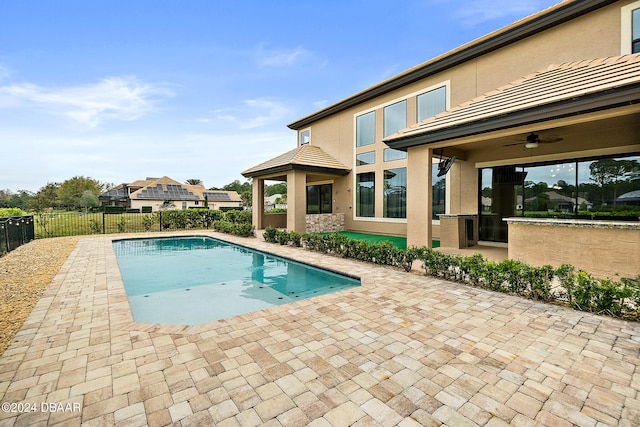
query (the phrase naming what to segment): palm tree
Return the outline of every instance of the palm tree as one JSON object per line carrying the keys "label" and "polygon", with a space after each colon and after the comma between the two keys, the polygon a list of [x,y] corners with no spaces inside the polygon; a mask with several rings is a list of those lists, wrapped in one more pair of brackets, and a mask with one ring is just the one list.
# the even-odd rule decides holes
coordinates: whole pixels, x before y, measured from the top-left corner
{"label": "palm tree", "polygon": [[186,184],[191,185],[203,185],[202,180],[198,179],[187,179],[186,182]]}

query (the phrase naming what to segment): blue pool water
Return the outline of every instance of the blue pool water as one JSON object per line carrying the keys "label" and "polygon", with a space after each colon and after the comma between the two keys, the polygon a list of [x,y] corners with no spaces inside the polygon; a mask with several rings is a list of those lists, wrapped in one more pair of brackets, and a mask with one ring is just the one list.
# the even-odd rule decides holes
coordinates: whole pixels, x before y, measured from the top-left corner
{"label": "blue pool water", "polygon": [[131,239],[114,241],[113,245],[135,322],[194,325],[221,319],[361,285],[360,280],[208,237],[189,237]]}

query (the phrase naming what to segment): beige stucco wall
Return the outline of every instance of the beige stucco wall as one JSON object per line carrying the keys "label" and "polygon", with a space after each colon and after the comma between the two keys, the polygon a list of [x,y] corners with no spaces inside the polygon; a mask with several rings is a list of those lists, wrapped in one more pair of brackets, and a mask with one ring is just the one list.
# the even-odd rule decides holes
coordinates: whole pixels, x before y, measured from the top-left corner
{"label": "beige stucco wall", "polygon": [[[345,214],[345,228],[358,231],[408,236],[409,242],[422,246],[432,238],[439,238],[439,223],[435,220],[428,231],[428,202],[431,193],[425,190],[426,153],[415,148],[415,161],[402,160],[393,162],[383,162],[383,150],[388,147],[383,143],[383,107],[407,99],[407,126],[416,123],[416,96],[440,85],[448,85],[448,107],[456,106],[517,79],[555,63],[619,55],[621,51],[621,7],[634,2],[629,0],[617,2],[565,23],[413,83],[328,117],[319,120],[298,130],[310,130],[311,144],[316,145],[352,169],[350,174],[344,177],[331,177],[334,195],[333,212]],[[465,146],[466,156],[457,160],[447,178],[447,214],[478,214],[478,167],[487,167],[486,162],[511,162],[516,159],[521,162],[537,162],[552,159],[554,150],[558,153],[555,158],[566,158],[570,152],[579,155],[595,155],[629,152],[622,139],[617,138],[619,147],[602,147],[602,139],[616,133],[617,129],[600,129],[596,123],[592,129],[586,129],[574,138],[566,138],[561,146],[551,148],[544,158],[532,152],[523,152],[522,147],[507,147]],[[384,170],[396,167],[408,167],[408,221],[383,218],[383,199],[382,176]],[[355,174],[368,171],[376,172],[376,218],[355,218]],[[376,110],[376,143],[365,147],[355,147],[355,116]],[[376,164],[359,167],[355,166],[355,154],[375,150]],[[297,200],[296,215],[303,219],[302,200]],[[503,145],[514,141],[514,136],[505,137]],[[415,58],[417,63],[430,58]],[[307,176],[307,184],[315,179]],[[291,218],[289,227],[302,225],[294,225]],[[637,139],[626,144],[637,144]]]}
{"label": "beige stucco wall", "polygon": [[508,254],[509,258],[521,260],[533,265],[542,265],[549,264],[556,267],[565,263],[586,271],[598,277],[618,278],[623,277],[637,277],[640,273],[640,224],[616,222],[592,222],[576,220],[526,220],[521,219],[517,223],[509,223],[509,237]]}

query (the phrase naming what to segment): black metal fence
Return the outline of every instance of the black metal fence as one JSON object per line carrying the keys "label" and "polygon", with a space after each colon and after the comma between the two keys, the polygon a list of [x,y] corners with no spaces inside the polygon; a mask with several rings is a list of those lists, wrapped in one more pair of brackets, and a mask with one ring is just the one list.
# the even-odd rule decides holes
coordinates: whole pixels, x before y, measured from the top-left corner
{"label": "black metal fence", "polygon": [[35,238],[34,227],[34,220],[33,216],[13,216],[11,217],[0,218],[0,256],[1,256],[34,239]]}
{"label": "black metal fence", "polygon": [[41,238],[79,235],[150,232],[192,229],[212,229],[214,221],[223,220],[231,222],[251,222],[251,211],[232,210],[224,212],[219,210],[197,209],[172,210],[149,213],[109,213],[105,212],[84,214],[75,212],[61,213],[42,213],[34,215],[35,225],[35,238]]}

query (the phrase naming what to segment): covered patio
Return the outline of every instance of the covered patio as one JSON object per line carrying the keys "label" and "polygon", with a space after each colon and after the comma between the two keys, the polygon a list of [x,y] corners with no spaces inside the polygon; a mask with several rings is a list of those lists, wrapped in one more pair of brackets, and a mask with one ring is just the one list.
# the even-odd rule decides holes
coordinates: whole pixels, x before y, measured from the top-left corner
{"label": "covered patio", "polygon": [[[305,144],[242,172],[243,176],[253,179],[253,223],[258,231],[269,225],[276,226],[301,233],[339,231],[344,230],[344,206],[337,206],[335,202],[336,194],[333,189],[333,183],[346,177],[351,169],[320,148],[309,144]],[[263,208],[265,181],[283,181],[287,183],[287,205],[286,223],[272,223],[266,219],[266,215]]]}
{"label": "covered patio", "polygon": [[[452,216],[467,216],[475,221],[471,233],[476,241],[506,244],[509,257],[537,265],[569,263],[602,276],[636,277],[640,272],[640,222],[627,218],[599,221],[584,198],[583,189],[598,183],[597,166],[591,166],[599,161],[630,165],[627,174],[614,179],[627,179],[630,187],[635,186],[633,165],[640,165],[640,54],[553,65],[394,134],[384,141],[392,148],[407,151],[409,168],[416,170],[423,164],[431,164],[433,157],[456,158],[450,171]],[[557,217],[568,212],[550,212],[551,205],[538,210],[539,218],[525,218],[530,199],[523,193],[547,167],[565,171],[566,180],[551,182],[545,191],[571,191],[568,217]],[[408,244],[420,246],[431,239],[431,217],[420,209],[408,209],[407,226]],[[421,188],[429,185],[429,175],[409,172],[408,201],[419,199]],[[455,240],[443,246],[460,249],[467,246]],[[608,184],[599,182],[601,188]]]}

